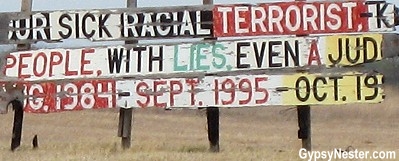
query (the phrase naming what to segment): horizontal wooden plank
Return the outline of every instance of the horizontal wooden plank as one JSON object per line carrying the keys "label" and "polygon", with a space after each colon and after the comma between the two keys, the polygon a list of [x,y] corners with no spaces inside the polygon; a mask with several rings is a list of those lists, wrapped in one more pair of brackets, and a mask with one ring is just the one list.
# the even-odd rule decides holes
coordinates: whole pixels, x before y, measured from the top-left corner
{"label": "horizontal wooden plank", "polygon": [[380,103],[383,99],[383,91],[380,86],[382,83],[382,75],[365,75],[359,74],[347,73],[342,75],[336,74],[327,75],[323,74],[306,74],[284,75],[249,75],[227,76],[222,77],[208,76],[203,78],[185,79],[171,79],[149,80],[150,79],[120,81],[116,82],[117,89],[129,96],[124,96],[117,100],[117,105],[124,108],[139,107],[181,108],[212,107],[250,107],[263,106],[318,105],[332,105],[354,103]]}
{"label": "horizontal wooden plank", "polygon": [[86,39],[94,41],[129,40],[164,38],[190,38],[195,37],[202,38],[236,36],[281,35],[297,35],[360,32],[382,32],[394,30],[395,8],[394,4],[386,3],[382,1],[365,1],[360,1],[287,2],[251,4],[184,6],[168,7],[154,7],[130,9],[123,8],[113,9],[69,10],[32,12],[28,14],[22,13],[0,13],[0,43],[4,44],[15,43],[26,43],[39,41],[56,42],[69,38]]}
{"label": "horizontal wooden plank", "polygon": [[181,77],[188,74],[192,76],[200,76],[208,74],[216,74],[225,72],[244,71],[249,70],[300,69],[311,67],[322,69],[332,67],[350,66],[377,61],[385,57],[398,55],[396,51],[398,45],[393,44],[399,36],[392,34],[365,34],[361,35],[342,35],[311,37],[291,37],[281,38],[271,37],[246,40],[226,41],[210,41],[206,43],[192,43],[168,45],[124,46],[115,46],[94,48],[72,49],[44,49],[29,51],[13,52],[8,55],[6,63],[3,69],[6,78],[14,78],[21,81],[35,81],[50,80],[104,78],[145,77],[150,78]]}
{"label": "horizontal wooden plank", "polygon": [[[116,90],[115,81],[111,79],[106,80],[79,80],[60,82],[23,83],[23,93],[26,96],[19,99],[24,101],[24,109],[26,112],[41,113],[46,113],[66,111],[73,111],[93,109],[116,108]],[[5,108],[7,103],[13,99],[15,92],[9,92],[3,93],[2,91],[0,97],[4,99],[0,103],[1,104],[0,108]],[[0,85],[4,86],[5,82],[1,82]]]}
{"label": "horizontal wooden plank", "polygon": [[26,94],[25,107],[25,111],[30,112],[41,113],[82,110],[87,109],[97,109],[118,107],[129,108],[145,108],[149,107],[166,108],[193,108],[214,106],[221,107],[256,107],[279,106],[306,105],[334,105],[356,103],[378,103],[383,101],[384,95],[382,87],[383,81],[382,75],[377,73],[357,73],[349,72],[347,73],[322,73],[316,74],[302,73],[287,75],[268,75],[264,74],[252,75],[222,76],[213,76],[185,78],[155,79],[145,79],[139,80],[135,79],[119,80],[116,81],[111,79],[105,80],[58,82],[26,83],[24,93]]}
{"label": "horizontal wooden plank", "polygon": [[81,10],[32,12],[31,14],[15,13],[0,13],[0,43],[14,43],[42,41],[52,42],[70,38],[75,39],[88,39],[94,41],[121,40],[146,39],[159,38],[188,37],[212,37],[212,6],[203,5],[205,6],[185,6],[169,7],[129,9],[103,9]]}
{"label": "horizontal wooden plank", "polygon": [[395,5],[381,1],[369,1],[359,0],[355,1],[313,1],[309,2],[299,1],[284,2],[251,4],[216,5],[213,11],[214,25],[214,37],[244,36],[275,35],[302,35],[315,34],[338,33],[363,32],[378,32],[393,31],[395,24]]}

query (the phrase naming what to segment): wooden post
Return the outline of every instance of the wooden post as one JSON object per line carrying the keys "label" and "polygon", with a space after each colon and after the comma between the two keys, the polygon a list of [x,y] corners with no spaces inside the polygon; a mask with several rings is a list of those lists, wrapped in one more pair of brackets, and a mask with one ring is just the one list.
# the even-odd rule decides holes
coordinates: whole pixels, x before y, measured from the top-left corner
{"label": "wooden post", "polygon": [[[298,138],[302,140],[302,148],[304,148],[308,151],[311,151],[311,121],[310,106],[308,105],[299,105],[301,106],[297,106],[298,123],[299,127],[298,134]],[[298,36],[309,36],[307,35],[295,35]],[[307,1],[305,0],[294,0],[297,1]]]}
{"label": "wooden post", "polygon": [[[20,146],[22,133],[23,118],[24,114],[23,108],[23,104],[20,100],[16,99],[9,102],[12,106],[14,110],[14,118],[11,143],[11,150],[13,151]],[[21,3],[21,12],[26,13],[30,13],[32,10],[32,0],[22,0]],[[17,50],[20,51],[29,50],[31,46],[30,46],[29,42],[28,44],[17,44]],[[13,87],[16,88],[18,87]]]}
{"label": "wooden post", "polygon": [[11,151],[13,151],[20,146],[21,141],[22,129],[24,112],[23,109],[23,104],[21,101],[17,100],[14,100],[10,102],[12,104],[14,111],[14,116],[12,134],[11,147]]}
{"label": "wooden post", "polygon": [[208,135],[208,139],[210,144],[210,148],[209,151],[212,152],[218,152],[220,151],[219,144],[219,108],[217,107],[208,107],[206,110],[207,119]]}
{"label": "wooden post", "polygon": [[[30,13],[32,10],[32,0],[22,0],[21,7],[21,12],[24,13]],[[18,51],[29,50],[31,46],[29,45],[31,44],[17,44],[17,49]]]}
{"label": "wooden post", "polygon": [[213,4],[213,0],[203,0],[203,4],[205,5],[209,4],[209,5]]}
{"label": "wooden post", "polygon": [[[217,107],[208,107],[206,110],[207,120],[208,134],[208,138],[210,146],[209,152],[218,152],[220,151],[219,142],[219,108]],[[213,0],[203,0],[203,4],[205,5],[209,5],[213,4]],[[207,40],[212,40],[216,38],[210,38],[208,39],[204,39]]]}
{"label": "wooden post", "polygon": [[133,109],[131,108],[120,108],[119,122],[118,135],[120,138],[121,136],[121,144],[123,149],[127,149],[131,147],[131,139],[132,123]]}
{"label": "wooden post", "polygon": [[[120,108],[119,122],[118,131],[118,136],[121,137],[121,144],[123,149],[129,149],[131,146],[131,139],[132,125],[133,109],[131,108]],[[137,0],[127,0],[127,7],[130,8],[137,8]],[[124,44],[135,44],[139,42],[136,40],[129,40],[124,42],[126,43]]]}
{"label": "wooden post", "polygon": [[308,105],[304,105],[300,106],[297,106],[298,122],[299,127],[298,134],[298,138],[302,140],[302,148],[304,148],[309,151],[311,151],[311,121],[310,106]]}

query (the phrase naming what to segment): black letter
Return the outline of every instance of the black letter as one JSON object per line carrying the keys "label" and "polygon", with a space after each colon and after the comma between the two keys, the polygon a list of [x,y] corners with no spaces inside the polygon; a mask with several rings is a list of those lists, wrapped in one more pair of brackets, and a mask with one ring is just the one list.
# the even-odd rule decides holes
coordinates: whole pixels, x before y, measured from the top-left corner
{"label": "black letter", "polygon": [[245,53],[241,53],[241,47],[244,46],[250,46],[250,43],[248,42],[238,42],[237,45],[237,53],[236,62],[237,68],[248,68],[251,66],[248,64],[241,64],[241,60],[239,60],[243,57],[246,57],[246,54]]}
{"label": "black letter", "polygon": [[350,49],[350,39],[348,38],[346,38],[346,55],[347,59],[350,63],[355,64],[357,61],[358,63],[358,61],[360,57],[360,50],[357,49],[358,48],[362,45],[360,43],[360,38],[356,38],[356,44],[355,49],[356,47],[356,52],[355,53],[356,55],[354,59],[351,58],[351,53],[352,53]]}
{"label": "black letter", "polygon": [[273,50],[273,46],[276,45],[282,45],[282,42],[280,41],[270,41],[269,44],[268,48],[269,52],[269,67],[282,67],[282,64],[280,63],[273,63],[273,57],[278,56],[279,54],[278,52],[274,52]]}
{"label": "black letter", "polygon": [[339,87],[338,80],[338,79],[342,79],[344,77],[340,76],[335,76],[337,77],[331,77],[328,79],[333,80],[334,80],[334,100],[337,101],[339,100],[339,95],[338,90],[339,92],[338,87]]}
{"label": "black letter", "polygon": [[149,61],[149,71],[152,72],[153,70],[153,62],[155,61],[159,61],[159,71],[163,71],[163,46],[160,46],[159,49],[159,55],[158,57],[154,57],[153,52],[153,47],[149,47],[149,52],[150,56]]}
{"label": "black letter", "polygon": [[80,31],[79,33],[80,29],[79,20],[79,15],[77,12],[75,15],[75,24],[76,38],[81,38],[80,35]]}
{"label": "black letter", "polygon": [[[388,4],[384,2],[378,1],[376,1],[377,14],[376,18],[377,16],[377,26],[378,28],[382,28],[382,26],[381,22],[383,22],[386,27],[394,27],[394,25],[393,24],[389,24],[388,20],[384,17],[384,14],[388,6]],[[380,6],[383,2],[383,6],[381,9],[381,6]]]}
{"label": "black letter", "polygon": [[142,51],[146,51],[146,47],[135,47],[134,46],[133,51],[137,51],[138,52],[137,59],[138,63],[137,61],[137,72],[141,72],[141,68],[142,64],[141,66],[142,62],[141,63],[142,59]]}
{"label": "black letter", "polygon": [[106,14],[104,18],[102,14],[101,14],[99,18],[99,37],[102,38],[103,36],[103,31],[105,32],[108,37],[112,37],[112,36],[109,31],[105,25],[105,23],[109,17],[110,15],[111,14]]}
{"label": "black letter", "polygon": [[256,61],[258,69],[259,68],[261,68],[263,63],[263,59],[265,54],[265,48],[266,42],[262,42],[261,50],[259,54],[259,52],[258,47],[256,42],[253,42],[253,46],[255,54]]}
{"label": "black letter", "polygon": [[82,30],[85,37],[86,35],[86,38],[90,38],[94,35],[95,31],[93,28],[92,30],[89,35],[87,32],[87,28],[86,24],[87,18],[91,18],[92,22],[96,21],[95,20],[95,17],[91,14],[89,13],[87,13],[83,16],[82,21]]}
{"label": "black letter", "polygon": [[295,40],[295,52],[293,51],[291,46],[290,45],[288,41],[286,41],[284,42],[285,54],[285,66],[289,66],[288,54],[289,54],[294,62],[294,66],[299,66],[299,60],[298,56],[299,52],[299,44],[298,40]]}
{"label": "black letter", "polygon": [[[128,73],[130,72],[130,61],[131,63],[130,56],[130,50],[127,50],[126,63],[125,61],[126,65],[126,70],[125,68],[127,74]],[[125,48],[124,50],[126,50]]]}
{"label": "black letter", "polygon": [[65,34],[60,31],[58,31],[58,32],[63,39],[66,39],[70,37],[72,33],[72,29],[71,26],[70,26],[66,24],[64,24],[62,20],[65,18],[70,21],[72,21],[72,18],[67,14],[62,14],[59,19],[59,22],[60,26],[65,28],[69,31]]}
{"label": "black letter", "polygon": [[[364,82],[366,87],[369,88],[374,88],[374,92],[373,94],[369,96],[365,96],[365,100],[371,100],[375,99],[378,95],[378,80],[376,76],[375,75],[369,76],[369,75],[365,77]],[[371,78],[372,82],[370,84],[369,81]],[[360,86],[360,84],[357,85]]]}
{"label": "black letter", "polygon": [[334,58],[333,60],[332,53],[328,53],[328,55],[329,61],[333,64],[330,66],[333,66],[339,63],[342,59],[343,51],[343,47],[342,38],[339,38],[338,41],[338,57],[335,61]]}
{"label": "black letter", "polygon": [[[373,38],[369,37],[364,37],[363,40],[363,45],[364,59],[364,63],[369,63],[375,61],[378,55],[378,48],[377,43]],[[368,56],[368,42],[371,42],[373,46],[374,52],[373,50],[374,54],[373,52],[373,57],[369,59],[367,56]]]}
{"label": "black letter", "polygon": [[321,82],[322,80],[323,84],[327,84],[327,82],[325,78],[323,77],[316,77],[313,83],[313,92],[315,99],[319,101],[319,102],[325,100],[325,99],[327,96],[326,92],[324,92],[322,96],[319,96],[318,93],[318,87],[317,85],[320,80]]}
{"label": "black letter", "polygon": [[[310,95],[310,85],[309,80],[304,76],[302,76],[298,78],[295,85],[296,93],[296,95],[297,99],[303,102],[307,101]],[[300,92],[301,91],[299,91],[301,87],[299,86],[302,80],[303,82],[304,80],[306,87],[305,86],[306,90],[306,94],[305,97],[301,97]]]}
{"label": "black letter", "polygon": [[121,65],[123,54],[124,49],[120,48],[119,51],[119,57],[118,54],[118,48],[113,49],[113,55],[112,53],[112,49],[110,48],[108,49],[109,69],[111,74],[115,73],[114,72],[114,65],[116,65],[116,73],[120,73]]}

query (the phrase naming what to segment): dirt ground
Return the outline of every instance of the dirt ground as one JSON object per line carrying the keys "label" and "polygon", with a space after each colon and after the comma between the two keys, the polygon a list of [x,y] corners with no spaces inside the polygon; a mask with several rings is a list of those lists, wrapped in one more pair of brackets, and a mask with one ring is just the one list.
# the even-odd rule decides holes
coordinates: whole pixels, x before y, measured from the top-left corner
{"label": "dirt ground", "polygon": [[[140,160],[189,160],[197,161],[210,160],[214,161],[235,160],[239,161],[258,160],[301,160],[297,154],[301,146],[301,142],[297,137],[298,126],[296,109],[288,107],[265,107],[263,108],[241,108],[221,109],[220,124],[220,140],[221,152],[216,154],[208,152],[206,117],[204,110],[177,110],[167,111],[160,109],[134,109],[133,137],[132,148],[127,150],[122,150],[120,140],[117,136],[118,110],[114,109],[107,110],[66,112],[47,114],[36,114],[26,113],[24,121],[22,144],[17,151],[11,153],[10,148],[13,112],[0,116],[0,161],[7,161],[19,160],[28,161],[45,161],[66,160],[70,161],[115,160],[121,161]],[[351,146],[358,150],[379,151],[394,151],[399,152],[399,109],[397,108],[399,96],[392,95],[380,104],[360,104],[340,106],[312,106],[312,136],[313,150],[332,150],[336,148],[344,148]],[[31,140],[36,133],[39,139],[39,149],[32,150]]]}

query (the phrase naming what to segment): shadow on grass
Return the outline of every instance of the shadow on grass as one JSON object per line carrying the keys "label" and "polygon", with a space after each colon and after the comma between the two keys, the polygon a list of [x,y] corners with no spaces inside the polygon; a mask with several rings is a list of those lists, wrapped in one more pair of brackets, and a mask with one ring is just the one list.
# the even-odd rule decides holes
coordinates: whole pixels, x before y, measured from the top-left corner
{"label": "shadow on grass", "polygon": [[198,146],[194,145],[185,146],[187,145],[184,146],[179,149],[179,152],[191,153],[195,153],[199,152],[199,153],[203,152],[207,152],[209,151],[208,147],[199,145]]}

